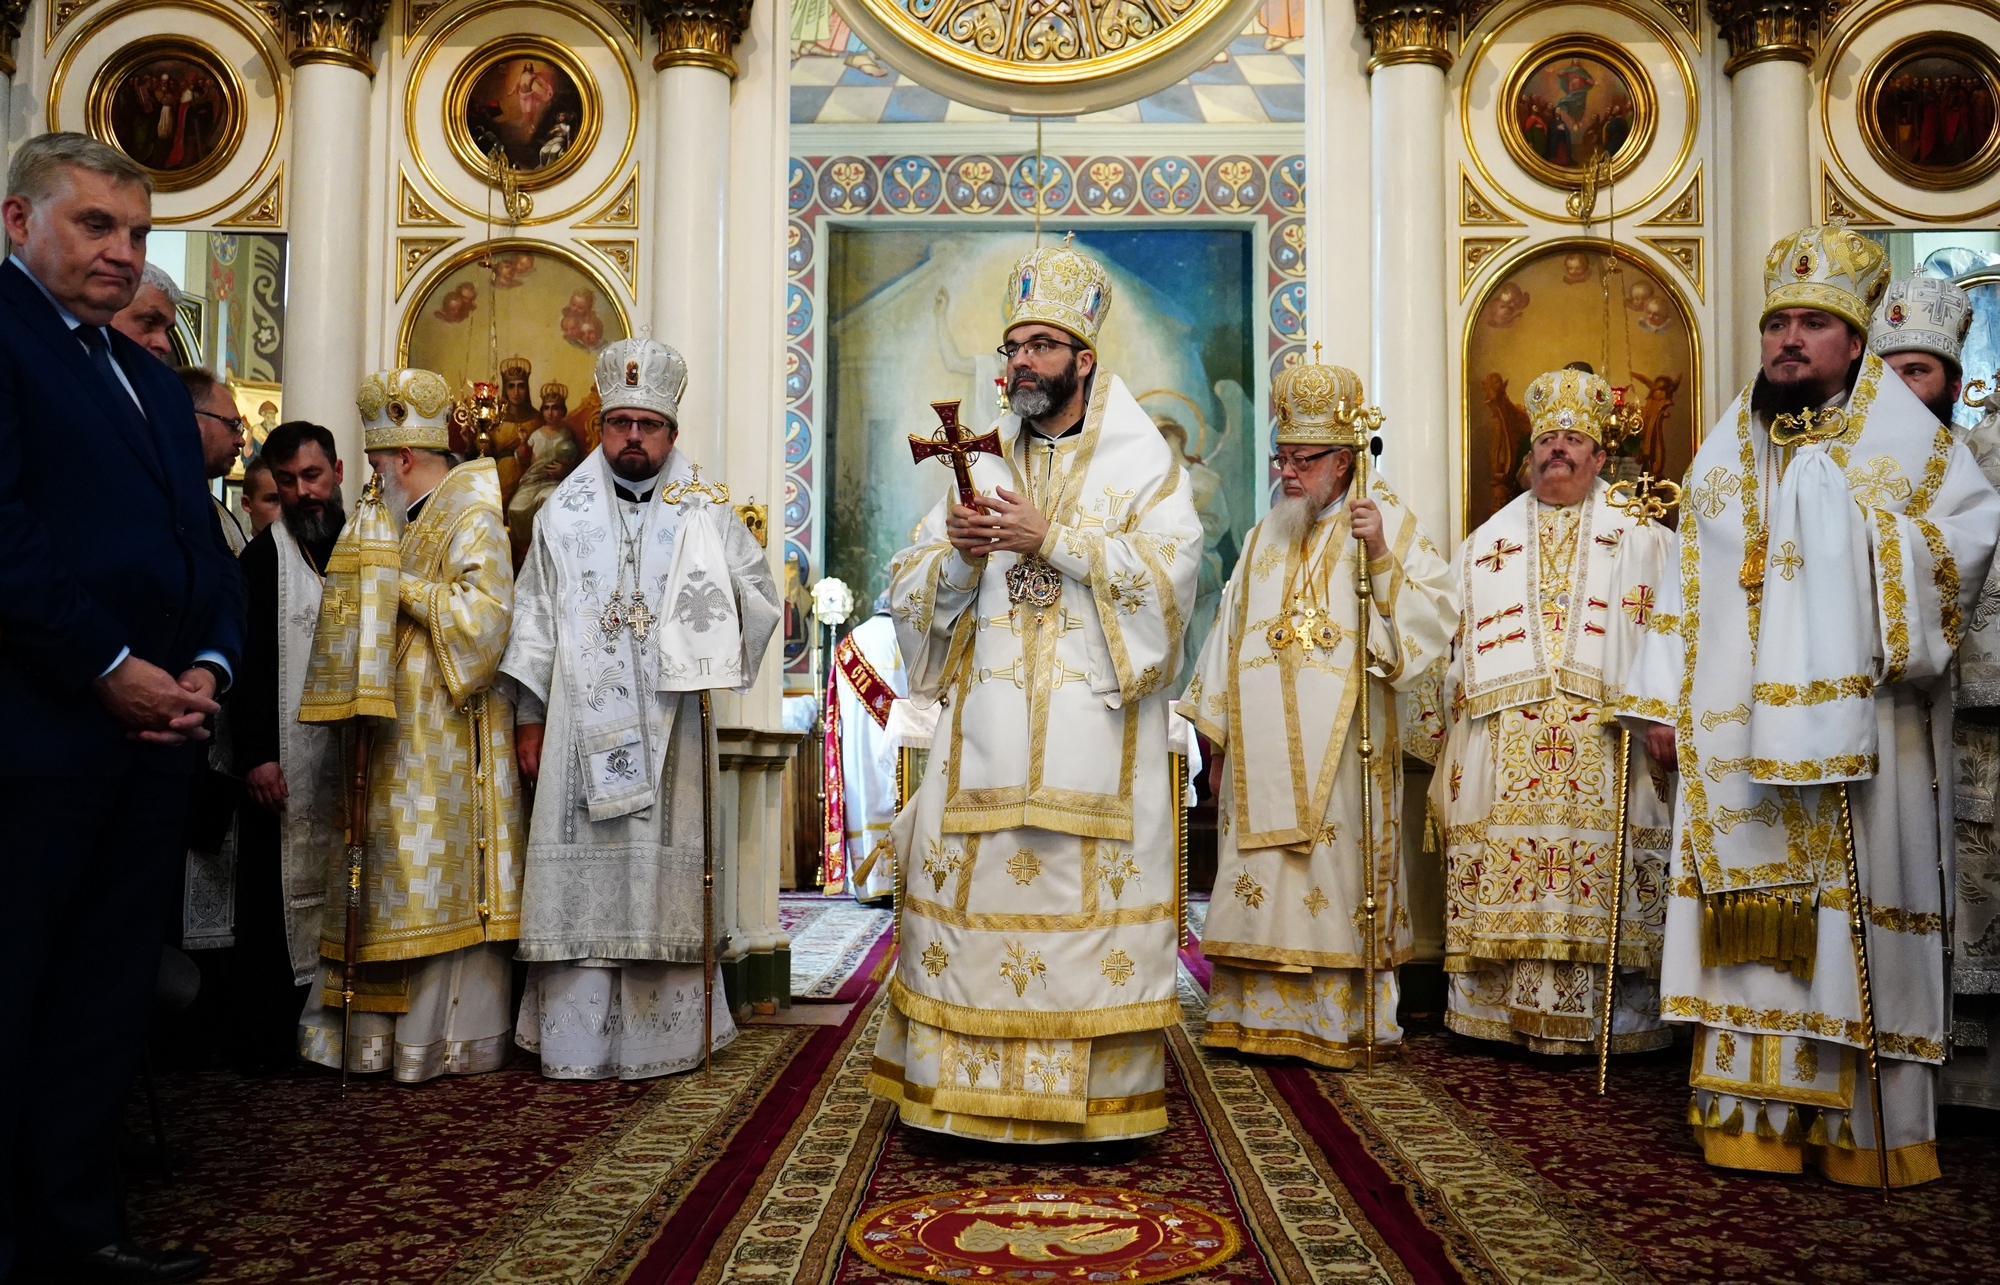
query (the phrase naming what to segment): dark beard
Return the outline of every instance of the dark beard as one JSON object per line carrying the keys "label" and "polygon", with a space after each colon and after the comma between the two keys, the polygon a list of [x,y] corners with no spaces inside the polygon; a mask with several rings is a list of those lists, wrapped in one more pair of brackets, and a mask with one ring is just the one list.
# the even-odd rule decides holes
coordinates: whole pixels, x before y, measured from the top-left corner
{"label": "dark beard", "polygon": [[326,501],[323,508],[317,513],[288,510],[283,511],[283,519],[287,528],[297,543],[307,547],[317,547],[336,540],[345,524],[344,506],[340,497],[337,493]]}
{"label": "dark beard", "polygon": [[1936,400],[1925,403],[1927,409],[1939,420],[1940,424],[1949,427],[1953,422],[1953,416],[1957,398],[1946,394]]}
{"label": "dark beard", "polygon": [[1014,377],[1009,386],[1009,405],[1024,421],[1036,422],[1062,407],[1067,406],[1079,387],[1076,356],[1072,350],[1069,361],[1063,370],[1045,379],[1026,371]]}
{"label": "dark beard", "polygon": [[1851,392],[1860,371],[1863,359],[1857,359],[1850,367],[1841,386],[1836,388],[1814,383],[1774,384],[1760,368],[1754,382],[1751,397],[1751,412],[1767,423],[1778,414],[1794,415],[1819,408],[1844,389]]}
{"label": "dark beard", "polygon": [[[631,457],[622,452],[619,456],[610,457],[610,466],[615,476],[624,481],[633,482],[641,482],[657,475],[660,466],[654,466],[643,454]],[[628,459],[636,459],[637,463],[627,463]]]}

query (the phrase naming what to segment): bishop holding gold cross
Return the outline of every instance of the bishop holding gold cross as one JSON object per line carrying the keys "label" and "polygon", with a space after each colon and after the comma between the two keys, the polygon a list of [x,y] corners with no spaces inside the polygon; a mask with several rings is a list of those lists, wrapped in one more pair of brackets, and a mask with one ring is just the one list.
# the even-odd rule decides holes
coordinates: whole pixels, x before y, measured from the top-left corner
{"label": "bishop holding gold cross", "polygon": [[945,705],[926,777],[889,832],[901,878],[901,951],[875,1055],[872,1091],[896,1103],[904,1123],[961,1136],[1019,1143],[1131,1140],[1166,1128],[1164,1028],[1176,1021],[1177,878],[1166,718],[1203,546],[1187,475],[1122,380],[1101,368],[1096,345],[1112,295],[1107,270],[1066,244],[1032,251],[1012,271],[1003,344],[1011,412],[996,424],[998,454],[970,451],[949,425],[944,436],[964,463],[976,493],[944,495],[891,566],[890,604],[914,702]]}

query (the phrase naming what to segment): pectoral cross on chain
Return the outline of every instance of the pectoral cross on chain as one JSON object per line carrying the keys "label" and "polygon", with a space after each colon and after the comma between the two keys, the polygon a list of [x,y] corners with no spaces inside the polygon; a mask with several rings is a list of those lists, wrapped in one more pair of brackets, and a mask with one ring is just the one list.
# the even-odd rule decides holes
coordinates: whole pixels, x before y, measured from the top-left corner
{"label": "pectoral cross on chain", "polygon": [[914,462],[920,462],[934,458],[944,458],[950,463],[955,476],[960,504],[968,508],[975,507],[976,490],[970,476],[970,461],[973,454],[984,453],[997,456],[1001,454],[998,431],[993,430],[976,437],[968,437],[958,417],[961,401],[953,400],[930,403],[940,419],[940,426],[929,439],[912,434],[908,438]]}

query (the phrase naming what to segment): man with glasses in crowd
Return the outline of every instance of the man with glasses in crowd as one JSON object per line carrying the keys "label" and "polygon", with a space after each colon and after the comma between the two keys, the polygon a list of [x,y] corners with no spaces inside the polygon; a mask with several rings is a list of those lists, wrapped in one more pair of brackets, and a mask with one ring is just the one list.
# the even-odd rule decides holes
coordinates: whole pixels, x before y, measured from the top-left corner
{"label": "man with glasses in crowd", "polygon": [[[1284,494],[1250,533],[1179,708],[1214,747],[1210,776],[1222,815],[1218,870],[1202,950],[1213,965],[1205,1044],[1265,1055],[1292,1055],[1326,1067],[1354,1068],[1379,1047],[1399,1043],[1397,966],[1411,957],[1413,934],[1400,883],[1401,756],[1395,692],[1413,685],[1447,650],[1456,618],[1447,563],[1381,478],[1369,478],[1368,495],[1351,492],[1360,452],[1371,430],[1359,379],[1348,369],[1311,362],[1283,371],[1272,389],[1279,414],[1273,463]],[[1370,834],[1363,829],[1359,699],[1368,700],[1372,762]],[[1372,592],[1365,661],[1362,655],[1357,540],[1365,549]],[[1376,901],[1371,932],[1364,898],[1371,878]]]}
{"label": "man with glasses in crowd", "polygon": [[1021,1143],[1136,1139],[1165,1129],[1163,1028],[1176,1022],[1176,854],[1165,720],[1203,541],[1186,473],[1122,381],[1099,367],[1096,340],[1112,295],[1107,270],[1066,245],[1032,251],[1011,274],[1004,345],[1011,412],[996,426],[1001,453],[973,459],[974,505],[947,493],[891,565],[890,603],[914,701],[950,703],[924,782],[889,832],[904,879],[900,961],[877,1045],[871,1089],[897,1104],[903,1123],[966,1137]]}

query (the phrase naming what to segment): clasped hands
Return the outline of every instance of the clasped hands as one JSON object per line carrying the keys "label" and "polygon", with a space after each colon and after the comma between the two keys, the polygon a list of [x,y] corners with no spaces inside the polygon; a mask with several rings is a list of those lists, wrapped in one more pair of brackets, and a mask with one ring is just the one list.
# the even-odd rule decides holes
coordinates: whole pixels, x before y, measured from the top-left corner
{"label": "clasped hands", "polygon": [[177,679],[161,668],[129,654],[117,666],[94,682],[99,697],[110,713],[127,728],[127,739],[158,745],[171,745],[208,739],[207,719],[219,711],[215,677],[209,670],[198,667],[188,669]]}
{"label": "clasped hands", "polygon": [[1039,553],[1047,537],[1049,523],[1027,498],[998,487],[992,496],[980,495],[974,497],[976,508],[954,503],[947,512],[946,537],[963,558],[970,562],[992,553],[1011,552],[1026,556]]}

